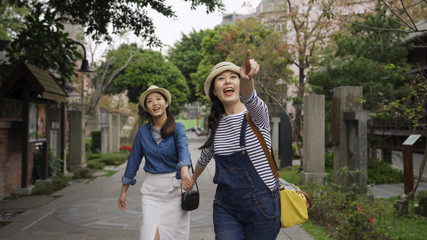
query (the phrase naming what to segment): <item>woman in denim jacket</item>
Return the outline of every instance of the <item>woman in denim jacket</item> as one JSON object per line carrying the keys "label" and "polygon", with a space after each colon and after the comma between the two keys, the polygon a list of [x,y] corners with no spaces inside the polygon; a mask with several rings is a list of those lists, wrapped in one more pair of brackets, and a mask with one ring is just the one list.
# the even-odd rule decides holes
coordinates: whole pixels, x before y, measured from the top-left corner
{"label": "woman in denim jacket", "polygon": [[168,90],[152,85],[146,91],[142,93],[139,100],[139,104],[147,114],[149,122],[141,127],[136,136],[127,164],[124,176],[122,178],[122,188],[118,203],[120,210],[127,210],[126,197],[127,191],[130,185],[134,185],[136,181],[134,178],[139,168],[142,158],[145,157],[145,161],[144,170],[146,175],[141,188],[142,198],[142,221],[140,231],[140,239],[148,240],[159,239],[189,239],[190,216],[189,213],[181,209],[181,198],[180,183],[179,179],[182,178],[182,184],[184,189],[189,189],[192,180],[188,173],[189,166],[191,166],[191,162],[184,124],[176,123],[174,118],[168,111],[171,100],[171,95]]}
{"label": "woman in denim jacket", "polygon": [[259,72],[259,64],[251,58],[249,49],[245,60],[241,68],[230,62],[222,62],[215,65],[205,82],[204,89],[207,96],[212,102],[211,114],[209,118],[209,138],[202,147],[202,151],[192,177],[195,182],[213,157],[215,161],[215,175],[213,181],[217,186],[213,207],[213,217],[215,238],[222,240],[272,240],[276,239],[280,229],[280,212],[279,191],[269,163],[257,138],[248,123],[247,113],[251,117],[265,139],[268,146],[271,147],[270,124],[267,105],[258,97],[254,88],[254,82],[253,77]]}

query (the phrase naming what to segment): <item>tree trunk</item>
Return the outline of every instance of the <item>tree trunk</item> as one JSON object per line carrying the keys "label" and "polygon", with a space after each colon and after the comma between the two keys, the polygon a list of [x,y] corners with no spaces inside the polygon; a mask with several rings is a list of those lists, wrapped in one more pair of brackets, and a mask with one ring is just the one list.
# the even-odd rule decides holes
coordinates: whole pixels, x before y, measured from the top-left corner
{"label": "tree trunk", "polygon": [[99,105],[97,105],[96,107],[95,105],[94,112],[94,123],[95,123],[94,125],[96,130],[101,130],[101,114]]}
{"label": "tree trunk", "polygon": [[138,131],[142,124],[142,121],[140,117],[139,116],[137,120],[136,120],[134,125],[130,133],[129,132],[128,141],[129,143],[133,144],[134,141]]}
{"label": "tree trunk", "polygon": [[[306,65],[302,62],[300,62],[299,65],[299,77],[298,92],[297,96],[302,103],[303,99],[305,90],[305,81],[304,83],[305,77],[305,69],[304,65]],[[296,115],[295,118],[295,123],[297,127],[301,132],[302,128],[302,104],[298,103],[294,105],[296,111],[295,112]],[[301,141],[303,139],[298,139],[298,141]]]}

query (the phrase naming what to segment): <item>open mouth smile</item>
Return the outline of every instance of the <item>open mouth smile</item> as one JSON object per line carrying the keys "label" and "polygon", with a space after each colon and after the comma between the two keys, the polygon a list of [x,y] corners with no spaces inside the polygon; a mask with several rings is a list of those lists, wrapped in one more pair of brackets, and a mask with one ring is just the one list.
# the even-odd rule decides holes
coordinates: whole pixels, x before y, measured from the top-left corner
{"label": "open mouth smile", "polygon": [[231,96],[234,92],[234,88],[230,87],[228,87],[223,90],[223,91],[226,96]]}

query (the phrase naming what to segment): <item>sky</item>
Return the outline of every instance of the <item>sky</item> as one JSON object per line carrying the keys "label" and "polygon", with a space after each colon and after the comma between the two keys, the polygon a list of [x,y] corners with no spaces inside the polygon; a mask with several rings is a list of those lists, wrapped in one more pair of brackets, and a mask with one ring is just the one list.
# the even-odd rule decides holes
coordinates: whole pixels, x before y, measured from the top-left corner
{"label": "sky", "polygon": [[[166,2],[171,4],[177,15],[177,19],[175,20],[167,18],[162,15],[157,13],[153,13],[153,20],[156,27],[156,32],[161,41],[165,44],[173,46],[176,41],[180,40],[182,33],[189,34],[194,29],[197,31],[203,29],[212,29],[222,21],[222,13],[218,12],[214,12],[209,14],[206,13],[206,7],[200,5],[195,11],[190,9],[191,4],[188,2],[173,0],[167,0]],[[225,13],[229,13],[246,14],[254,12],[260,0],[223,0],[225,7]],[[245,2],[253,6],[242,6]]]}
{"label": "sky", "polygon": [[[155,33],[158,38],[162,41],[165,46],[161,51],[164,55],[167,51],[168,46],[173,46],[175,42],[179,41],[183,33],[187,35],[193,31],[193,28],[196,31],[208,29],[212,29],[222,21],[222,13],[217,11],[209,14],[206,13],[206,6],[198,6],[195,10],[191,10],[191,3],[180,0],[166,0],[166,3],[172,6],[172,9],[176,12],[177,18],[175,19],[168,18],[160,14],[153,10],[149,12],[149,16],[153,19],[154,24],[156,28]],[[261,1],[262,0],[223,0],[225,7],[224,13],[246,14],[255,12],[256,8]],[[132,34],[124,40],[116,41],[117,46],[118,45],[124,42],[130,43],[133,42],[142,42]],[[103,50],[98,50],[95,57],[98,61],[102,56]],[[109,46],[103,45],[100,49],[105,49]],[[159,51],[161,49],[152,48]]]}

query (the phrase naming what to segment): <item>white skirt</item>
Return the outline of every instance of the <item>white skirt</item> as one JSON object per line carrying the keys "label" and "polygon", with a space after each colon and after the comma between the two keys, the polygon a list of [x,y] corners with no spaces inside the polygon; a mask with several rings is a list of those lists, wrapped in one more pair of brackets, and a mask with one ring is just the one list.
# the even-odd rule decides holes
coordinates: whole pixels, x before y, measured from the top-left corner
{"label": "white skirt", "polygon": [[140,240],[153,240],[155,236],[157,227],[159,230],[160,240],[173,240],[177,239],[182,240],[189,240],[190,220],[190,215],[188,211],[183,211],[181,207],[181,198],[180,181],[175,178],[176,173],[158,174],[152,174],[147,172],[141,188],[142,198],[142,219],[140,231]]}

